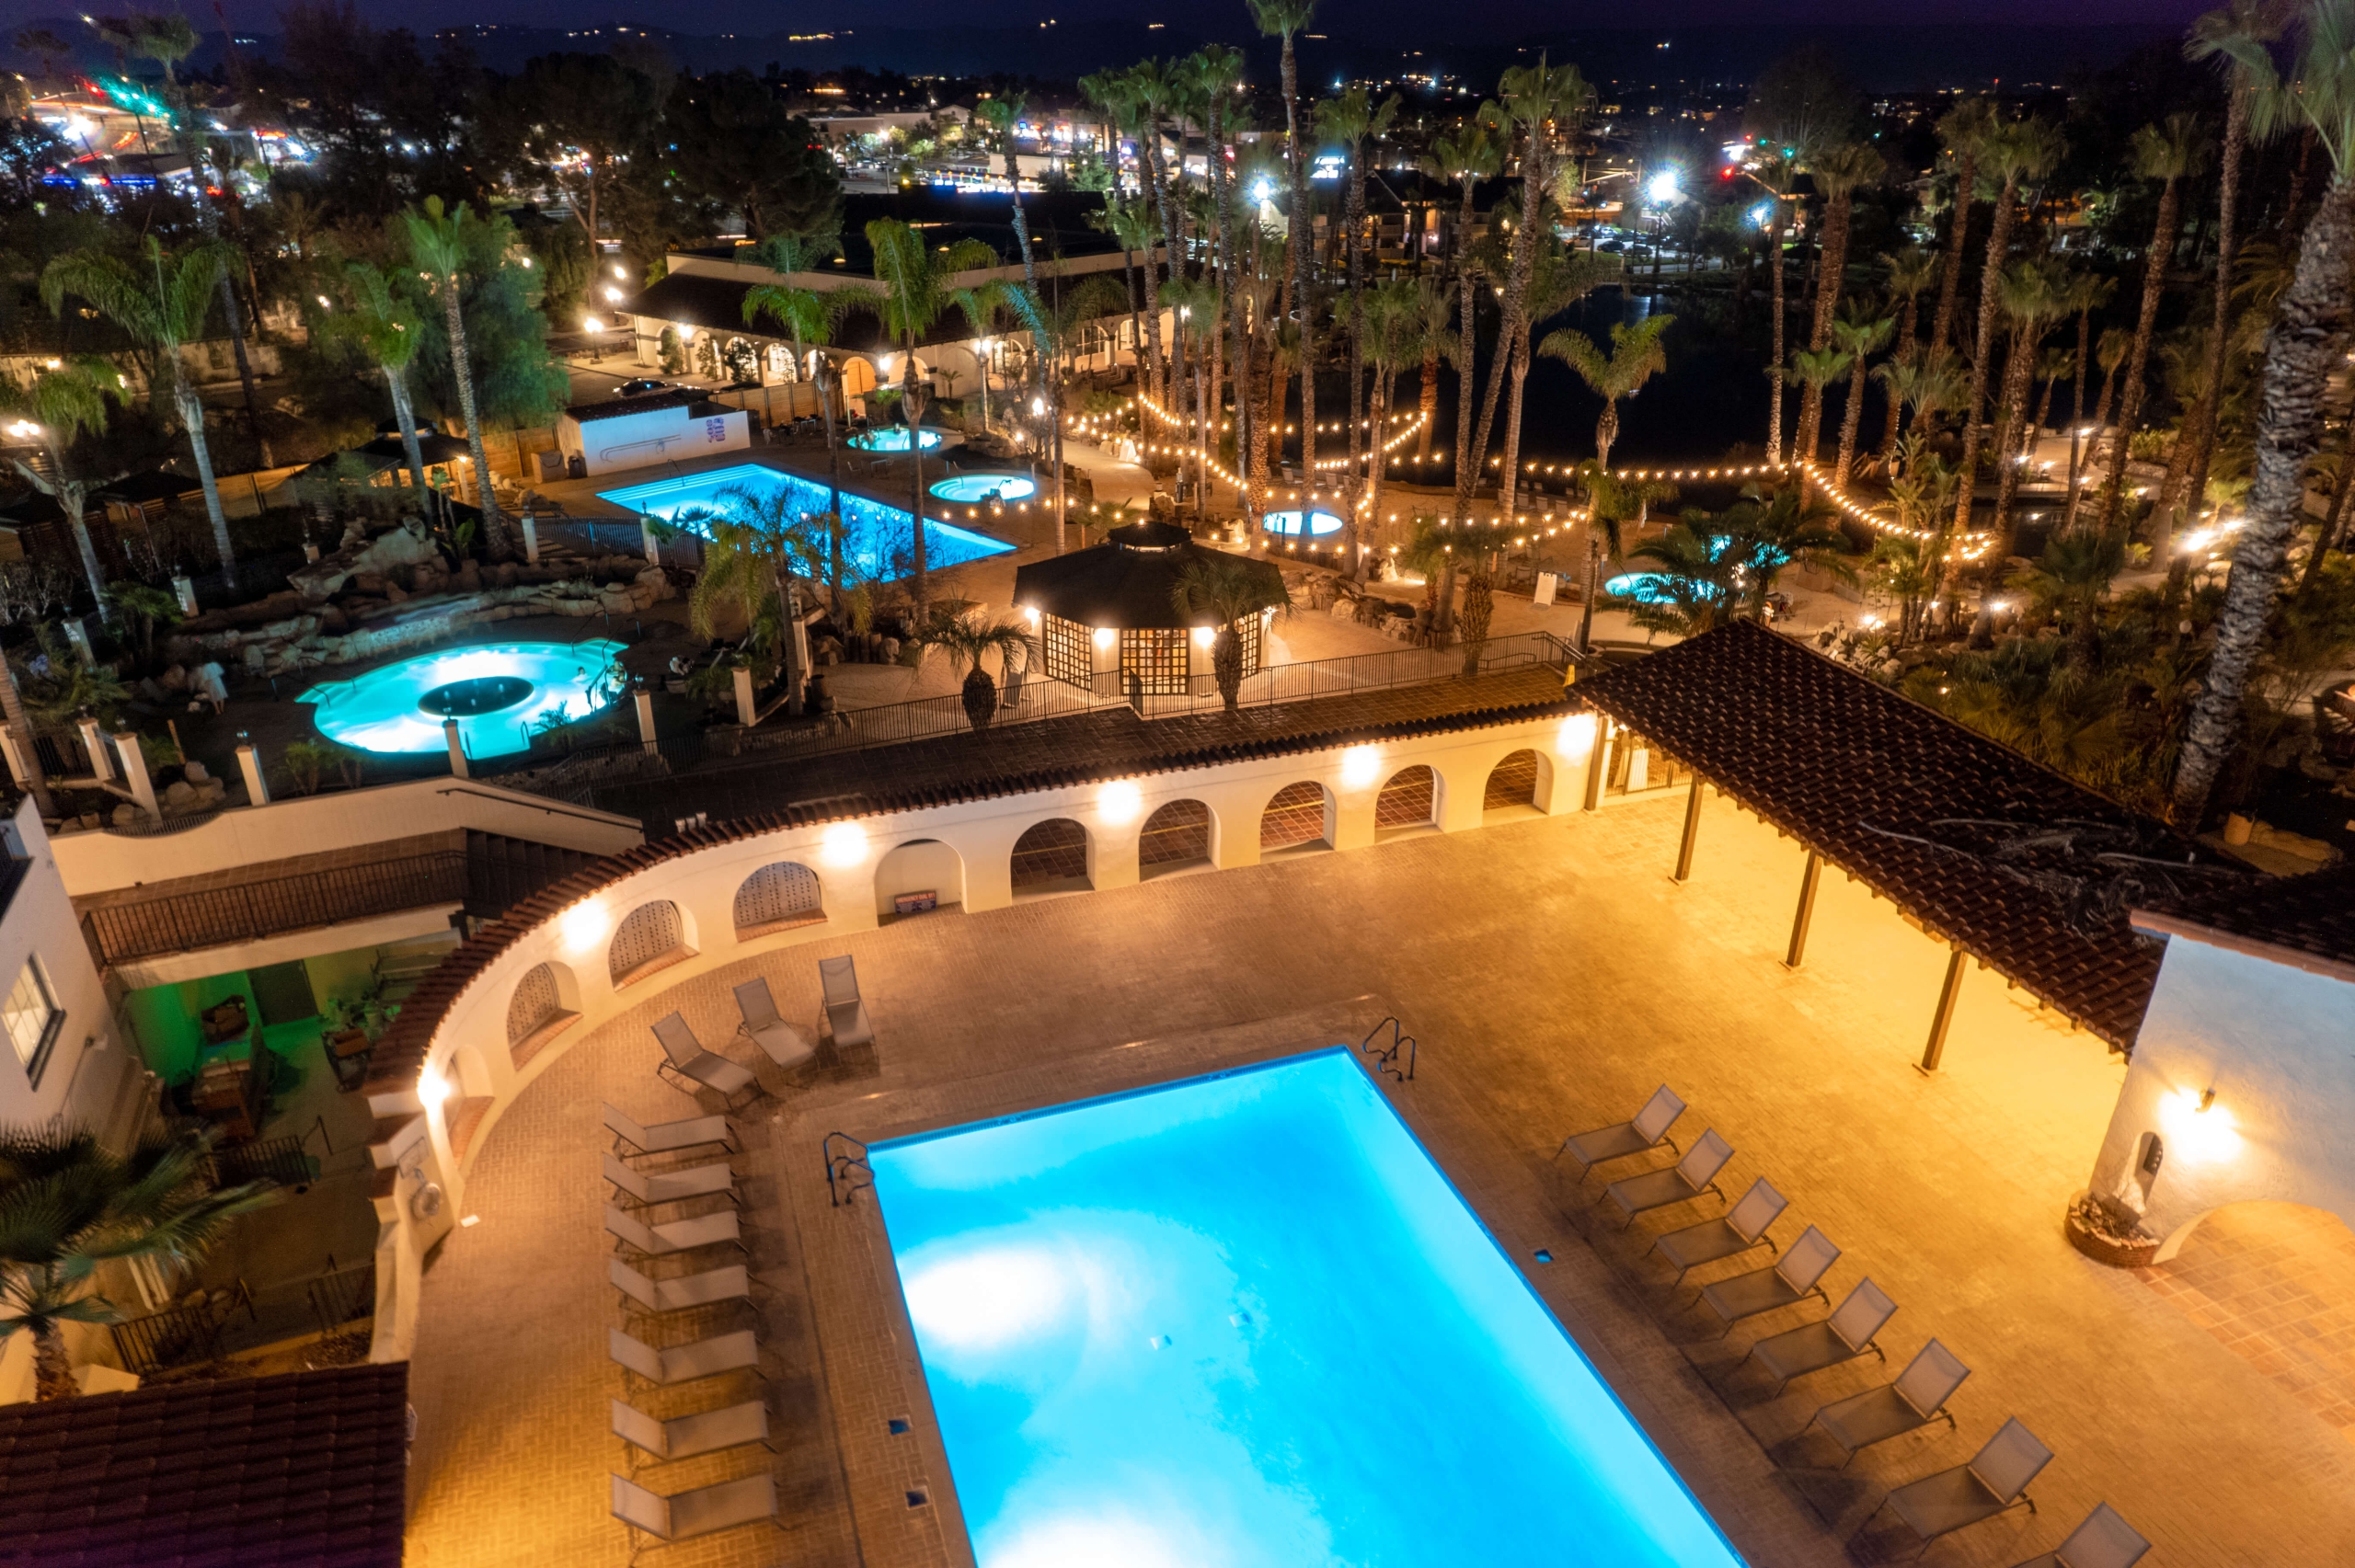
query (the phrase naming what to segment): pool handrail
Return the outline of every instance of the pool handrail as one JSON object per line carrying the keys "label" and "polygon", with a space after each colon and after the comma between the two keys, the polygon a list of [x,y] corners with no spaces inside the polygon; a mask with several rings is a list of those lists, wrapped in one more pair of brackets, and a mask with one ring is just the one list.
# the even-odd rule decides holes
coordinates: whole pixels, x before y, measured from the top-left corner
{"label": "pool handrail", "polygon": [[[1373,1070],[1377,1076],[1385,1072],[1401,1083],[1414,1079],[1418,1044],[1414,1036],[1405,1035],[1400,1020],[1394,1014],[1378,1022],[1359,1045],[1361,1055],[1372,1058]],[[1386,1048],[1377,1047],[1373,1043],[1385,1024],[1390,1028],[1390,1040]],[[1403,1070],[1397,1064],[1403,1049],[1405,1060]]]}
{"label": "pool handrail", "polygon": [[851,1203],[861,1185],[873,1191],[874,1173],[868,1159],[867,1144],[844,1132],[836,1130],[826,1133],[821,1140],[821,1152],[825,1159],[831,1206],[839,1207]]}

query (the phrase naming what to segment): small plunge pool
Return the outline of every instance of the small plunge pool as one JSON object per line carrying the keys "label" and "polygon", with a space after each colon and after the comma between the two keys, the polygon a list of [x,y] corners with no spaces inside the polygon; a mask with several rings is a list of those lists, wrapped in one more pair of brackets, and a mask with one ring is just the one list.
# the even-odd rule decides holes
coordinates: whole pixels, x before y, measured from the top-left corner
{"label": "small plunge pool", "polygon": [[1344,524],[1338,515],[1321,509],[1304,514],[1300,509],[1272,511],[1263,514],[1261,523],[1263,531],[1287,537],[1324,537],[1339,532]]}
{"label": "small plunge pool", "polygon": [[422,655],[347,680],[318,681],[296,699],[315,705],[314,720],[323,734],[348,747],[382,753],[430,753],[445,750],[444,718],[455,718],[467,756],[480,758],[526,750],[531,733],[559,714],[565,721],[582,718],[609,704],[620,691],[620,642],[593,640],[569,644],[534,642],[471,647]]}
{"label": "small plunge pool", "polygon": [[938,498],[962,504],[980,504],[994,501],[1018,501],[1028,499],[1037,493],[1037,484],[1029,475],[1018,474],[967,473],[944,479],[931,486],[928,493]]}

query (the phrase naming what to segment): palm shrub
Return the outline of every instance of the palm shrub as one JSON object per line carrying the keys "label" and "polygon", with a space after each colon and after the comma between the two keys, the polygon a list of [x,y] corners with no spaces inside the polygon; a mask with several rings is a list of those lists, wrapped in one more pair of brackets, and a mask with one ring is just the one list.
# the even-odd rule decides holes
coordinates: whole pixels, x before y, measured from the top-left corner
{"label": "palm shrub", "polygon": [[1279,573],[1246,558],[1218,552],[1198,551],[1183,568],[1172,590],[1173,605],[1181,618],[1206,617],[1219,627],[1212,643],[1212,674],[1226,712],[1239,711],[1239,691],[1244,675],[1242,623],[1269,611],[1289,614],[1290,601]]}
{"label": "palm shrub", "polygon": [[999,686],[984,668],[983,657],[994,653],[1004,672],[1010,675],[1027,669],[1033,647],[1028,632],[1017,620],[992,620],[966,601],[948,601],[934,606],[912,640],[919,654],[939,651],[949,659],[952,674],[962,671],[960,704],[975,734],[987,730],[996,712]]}

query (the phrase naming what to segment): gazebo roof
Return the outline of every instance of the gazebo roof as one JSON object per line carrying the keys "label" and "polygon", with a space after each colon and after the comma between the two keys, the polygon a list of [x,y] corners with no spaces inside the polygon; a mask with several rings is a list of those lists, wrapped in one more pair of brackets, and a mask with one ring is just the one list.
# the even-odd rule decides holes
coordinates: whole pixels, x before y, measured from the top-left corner
{"label": "gazebo roof", "polygon": [[[1014,603],[1089,627],[1132,630],[1182,628],[1198,623],[1179,613],[1174,601],[1174,588],[1188,566],[1206,554],[1183,528],[1147,520],[1109,531],[1105,544],[1017,567]],[[1272,593],[1283,594],[1281,574],[1273,563],[1235,556],[1269,578]]]}

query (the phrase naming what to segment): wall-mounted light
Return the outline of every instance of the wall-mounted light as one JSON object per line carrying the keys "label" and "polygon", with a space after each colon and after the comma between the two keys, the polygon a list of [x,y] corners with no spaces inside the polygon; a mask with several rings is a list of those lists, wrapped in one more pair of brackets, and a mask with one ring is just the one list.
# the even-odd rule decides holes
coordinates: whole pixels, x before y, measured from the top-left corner
{"label": "wall-mounted light", "polygon": [[450,1097],[451,1086],[447,1079],[441,1070],[429,1064],[419,1081],[418,1092],[419,1099],[429,1111],[437,1109]]}
{"label": "wall-mounted light", "polygon": [[1099,818],[1109,825],[1119,826],[1134,820],[1142,811],[1142,795],[1139,786],[1131,780],[1115,780],[1105,784],[1098,792],[1097,807]]}
{"label": "wall-mounted light", "polygon": [[1093,641],[1095,647],[1100,650],[1109,650],[1115,647],[1118,639],[1118,632],[1115,628],[1103,627],[1093,630]]}
{"label": "wall-mounted light", "polygon": [[608,915],[601,902],[591,900],[576,906],[565,912],[559,921],[559,932],[566,948],[575,951],[586,950],[603,939],[609,928]]}
{"label": "wall-mounted light", "polygon": [[1369,743],[1345,748],[1341,757],[1341,779],[1344,785],[1352,788],[1365,788],[1375,783],[1379,776],[1381,763],[1380,750]]}
{"label": "wall-mounted light", "polygon": [[868,847],[867,836],[864,829],[855,822],[837,822],[829,826],[821,837],[821,857],[827,865],[838,868],[855,867],[865,860]]}
{"label": "wall-mounted light", "polygon": [[1197,647],[1208,649],[1214,646],[1217,635],[1217,628],[1212,626],[1199,626],[1192,629],[1192,640]]}

